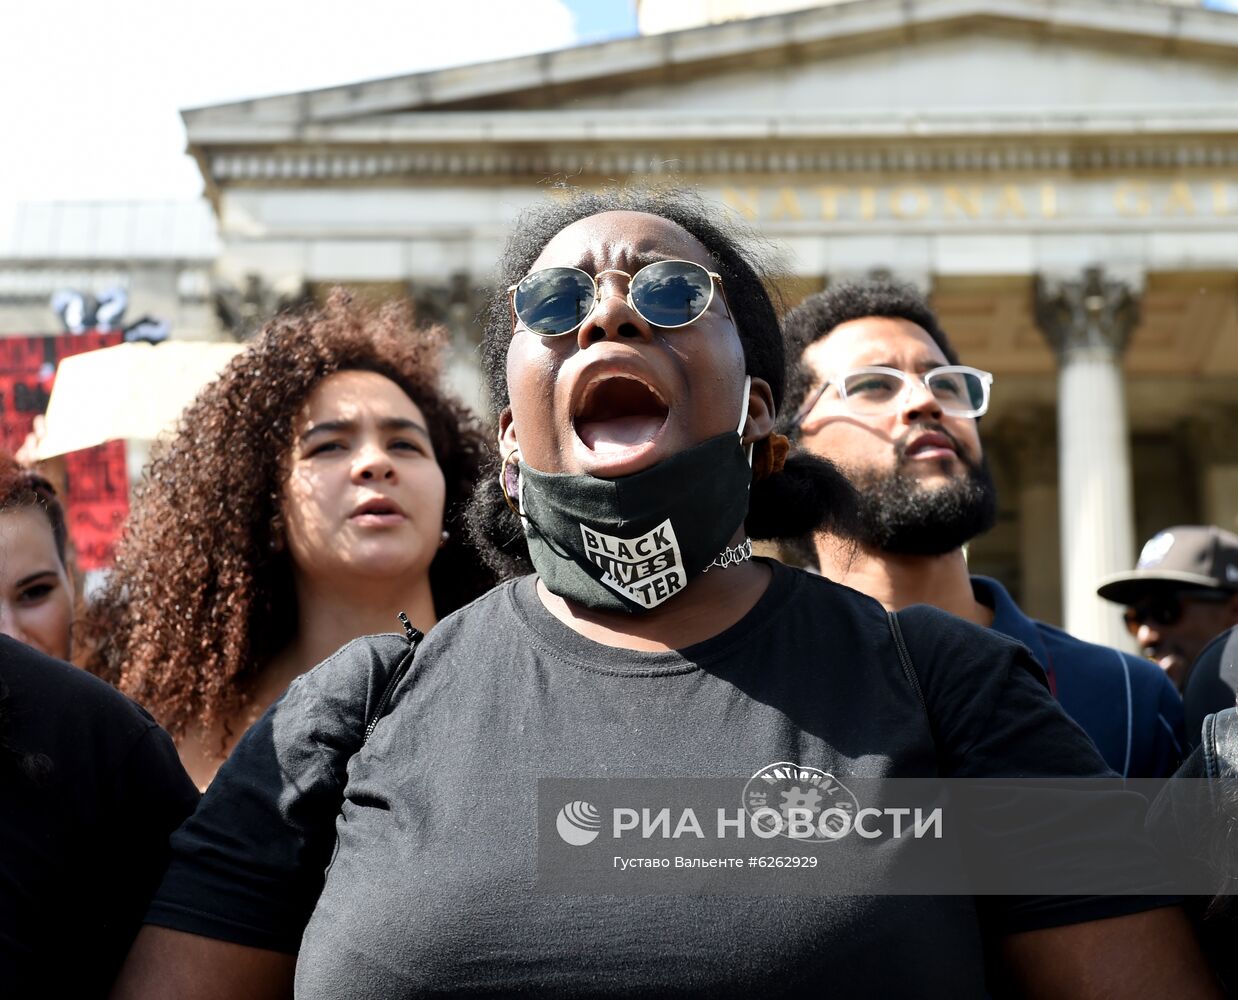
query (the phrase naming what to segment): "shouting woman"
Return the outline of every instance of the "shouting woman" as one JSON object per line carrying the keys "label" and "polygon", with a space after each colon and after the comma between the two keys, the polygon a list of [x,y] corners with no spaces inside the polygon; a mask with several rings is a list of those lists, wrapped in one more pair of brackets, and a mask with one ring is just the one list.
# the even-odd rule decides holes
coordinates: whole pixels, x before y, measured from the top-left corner
{"label": "shouting woman", "polygon": [[[849,494],[830,465],[786,454],[772,430],[783,393],[784,351],[773,306],[745,247],[689,196],[611,194],[539,207],[518,221],[486,329],[484,353],[503,466],[476,500],[477,525],[497,562],[533,568],[445,620],[423,641],[378,636],[354,642],[298,681],[247,735],[173,845],[174,857],[117,989],[119,997],[298,996],[749,996],[753,994],[981,997],[985,992],[984,931],[999,936],[1007,968],[1028,992],[1048,996],[1127,995],[1205,996],[1194,947],[1180,912],[1145,898],[1006,901],[984,928],[971,896],[788,895],[640,893],[538,890],[538,779],[557,777],[745,779],[773,761],[836,776],[940,777],[1105,774],[1097,752],[1056,706],[1023,647],[928,607],[888,616],[878,604],[833,583],[750,556],[752,536],[800,535],[845,509]],[[874,852],[874,890],[898,856]],[[990,821],[1004,845],[1001,811]]]}

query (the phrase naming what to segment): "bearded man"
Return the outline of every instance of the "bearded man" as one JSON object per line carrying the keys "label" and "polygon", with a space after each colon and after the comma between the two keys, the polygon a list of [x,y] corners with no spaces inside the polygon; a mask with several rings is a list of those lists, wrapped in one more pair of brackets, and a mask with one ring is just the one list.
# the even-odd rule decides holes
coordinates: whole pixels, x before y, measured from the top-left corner
{"label": "bearded man", "polygon": [[978,421],[987,409],[993,376],[961,364],[932,310],[914,288],[884,283],[844,284],[811,297],[789,314],[784,322],[791,354],[801,362],[797,389],[787,395],[787,412],[794,413],[799,446],[834,462],[856,486],[862,507],[850,536],[818,535],[808,549],[824,575],[871,596],[893,611],[914,604],[930,604],[1020,641],[1030,649],[1063,709],[1092,739],[1111,768],[1125,777],[1158,777],[1172,773],[1182,754],[1182,704],[1174,685],[1150,661],[1084,641],[1025,615],[998,581],[969,573],[963,545],[993,526],[997,509],[995,486],[980,441]]}

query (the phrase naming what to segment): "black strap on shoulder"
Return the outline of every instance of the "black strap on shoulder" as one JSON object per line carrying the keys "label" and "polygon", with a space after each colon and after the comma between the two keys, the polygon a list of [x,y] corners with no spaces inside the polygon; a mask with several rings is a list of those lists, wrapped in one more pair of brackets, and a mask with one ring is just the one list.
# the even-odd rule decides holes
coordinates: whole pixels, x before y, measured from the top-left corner
{"label": "black strap on shoulder", "polygon": [[377,704],[375,711],[366,725],[362,742],[362,747],[368,741],[378,723],[387,711],[396,688],[412,666],[418,645],[425,635],[413,626],[404,612],[400,612],[398,617],[409,641],[409,649],[392,672]]}
{"label": "black strap on shoulder", "polygon": [[924,709],[927,713],[927,706],[909,653],[906,646],[898,617],[896,612],[886,612],[888,623],[899,658],[902,669],[910,685]]}

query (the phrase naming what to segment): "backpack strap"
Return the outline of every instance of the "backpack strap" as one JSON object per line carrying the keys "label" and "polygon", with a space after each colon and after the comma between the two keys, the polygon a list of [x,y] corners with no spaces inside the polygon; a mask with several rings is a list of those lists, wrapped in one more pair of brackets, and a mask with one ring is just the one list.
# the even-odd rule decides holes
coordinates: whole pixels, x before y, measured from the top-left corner
{"label": "backpack strap", "polygon": [[927,714],[927,707],[917,675],[903,636],[899,619],[897,613],[887,611],[886,615],[888,624],[900,662],[901,667],[910,685]]}
{"label": "backpack strap", "polygon": [[398,616],[409,642],[409,649],[393,670],[384,688],[373,714],[365,727],[361,746],[365,745],[378,723],[387,712],[396,688],[412,666],[418,645],[424,638],[424,634],[413,626],[405,613],[401,611]]}

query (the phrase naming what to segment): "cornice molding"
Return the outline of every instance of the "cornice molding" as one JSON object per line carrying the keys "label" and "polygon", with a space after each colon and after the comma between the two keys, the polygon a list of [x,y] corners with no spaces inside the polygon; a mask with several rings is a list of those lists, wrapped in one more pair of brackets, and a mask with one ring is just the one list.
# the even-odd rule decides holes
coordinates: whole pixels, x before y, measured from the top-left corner
{"label": "cornice molding", "polygon": [[214,152],[206,157],[215,184],[281,181],[308,183],[386,180],[415,180],[505,177],[656,175],[702,176],[866,174],[901,175],[972,173],[1003,175],[1021,171],[1108,171],[1238,168],[1238,139],[1237,135],[1211,142],[1082,144],[1050,143],[955,144],[948,146],[858,146],[830,149],[723,146],[651,146],[622,149],[568,147],[516,149],[488,145],[379,150],[363,147],[323,151],[278,150]]}
{"label": "cornice molding", "polygon": [[194,123],[188,129],[191,146],[202,149],[226,145],[357,145],[568,142],[697,141],[705,142],[770,141],[875,141],[1061,137],[1139,139],[1153,136],[1238,135],[1238,103],[1209,106],[1088,106],[1020,109],[904,110],[877,108],[825,113],[794,111],[723,112],[700,109],[654,108],[636,110],[435,112],[391,114],[330,124],[262,122]]}

